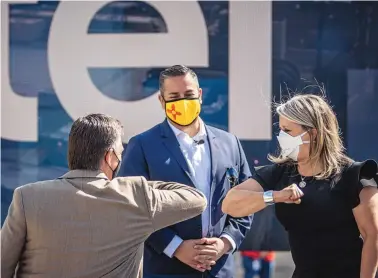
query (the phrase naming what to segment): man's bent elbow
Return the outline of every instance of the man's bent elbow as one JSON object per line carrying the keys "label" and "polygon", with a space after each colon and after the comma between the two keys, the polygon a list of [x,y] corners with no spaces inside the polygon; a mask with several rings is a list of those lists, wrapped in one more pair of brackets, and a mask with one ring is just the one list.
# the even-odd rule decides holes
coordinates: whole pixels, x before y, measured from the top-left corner
{"label": "man's bent elbow", "polygon": [[195,206],[197,215],[202,214],[205,210],[207,207],[208,203],[206,198],[204,194],[198,191],[198,195],[199,195],[196,201],[195,202]]}

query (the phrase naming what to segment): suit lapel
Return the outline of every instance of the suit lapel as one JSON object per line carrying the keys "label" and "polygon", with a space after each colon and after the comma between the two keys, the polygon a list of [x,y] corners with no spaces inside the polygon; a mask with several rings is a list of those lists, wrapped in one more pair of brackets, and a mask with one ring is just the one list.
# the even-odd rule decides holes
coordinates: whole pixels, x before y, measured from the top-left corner
{"label": "suit lapel", "polygon": [[210,148],[211,164],[211,185],[215,179],[215,178],[217,167],[217,161],[221,158],[219,157],[220,153],[218,150],[218,142],[217,142],[215,134],[206,126],[205,125]]}
{"label": "suit lapel", "polygon": [[170,127],[166,119],[161,125],[161,130],[162,130],[161,134],[163,139],[163,143],[168,150],[169,150],[176,160],[182,169],[186,174],[193,184],[194,186],[195,184],[194,179],[190,173],[189,168],[184,156],[181,151],[180,146],[176,137],[174,133]]}

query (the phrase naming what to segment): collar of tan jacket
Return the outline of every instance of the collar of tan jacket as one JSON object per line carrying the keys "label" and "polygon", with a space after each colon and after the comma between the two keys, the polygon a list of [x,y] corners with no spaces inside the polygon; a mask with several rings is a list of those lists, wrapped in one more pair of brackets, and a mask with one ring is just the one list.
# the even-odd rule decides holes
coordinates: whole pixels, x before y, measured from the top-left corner
{"label": "collar of tan jacket", "polygon": [[59,178],[62,179],[66,179],[85,178],[93,178],[104,179],[108,180],[108,179],[105,174],[101,171],[100,170],[96,171],[88,170],[71,170]]}

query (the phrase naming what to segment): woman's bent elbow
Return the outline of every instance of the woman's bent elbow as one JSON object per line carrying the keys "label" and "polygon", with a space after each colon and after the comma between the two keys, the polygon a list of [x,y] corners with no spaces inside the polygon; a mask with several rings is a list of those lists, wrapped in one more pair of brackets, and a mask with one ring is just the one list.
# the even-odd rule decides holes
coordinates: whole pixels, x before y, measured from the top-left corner
{"label": "woman's bent elbow", "polygon": [[[223,213],[231,216],[232,217],[242,217],[242,215],[240,215],[240,209],[237,207],[236,202],[232,202],[229,197],[228,194],[224,200],[223,199],[222,206],[222,211]],[[233,203],[235,204],[232,204]]]}
{"label": "woman's bent elbow", "polygon": [[243,211],[239,210],[240,209],[230,207],[228,206],[223,206],[222,204],[222,209],[223,213],[224,213],[232,217],[237,218],[243,217],[246,216],[244,212],[243,214]]}
{"label": "woman's bent elbow", "polygon": [[223,199],[222,206],[222,212],[229,215],[233,216],[232,213],[233,213],[232,204],[231,206],[228,194],[224,200]]}

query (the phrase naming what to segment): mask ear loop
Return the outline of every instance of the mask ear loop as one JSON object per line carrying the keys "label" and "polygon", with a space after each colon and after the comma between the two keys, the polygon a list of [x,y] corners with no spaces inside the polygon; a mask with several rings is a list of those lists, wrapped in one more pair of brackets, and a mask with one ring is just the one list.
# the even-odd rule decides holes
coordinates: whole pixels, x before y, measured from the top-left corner
{"label": "mask ear loop", "polygon": [[[113,153],[117,159],[119,164],[121,161],[113,148],[112,148],[106,153],[109,153],[112,149]],[[106,156],[105,154],[105,159],[106,163],[110,169],[114,172],[114,171],[108,162],[107,160],[106,162]]]}
{"label": "mask ear loop", "polygon": [[299,135],[301,137],[307,133],[309,132],[307,131],[303,132],[303,133]]}
{"label": "mask ear loop", "polygon": [[303,144],[309,144],[312,142],[310,141],[303,141],[302,138],[305,134],[309,132],[309,130],[306,130],[306,131],[299,135],[301,139]]}

